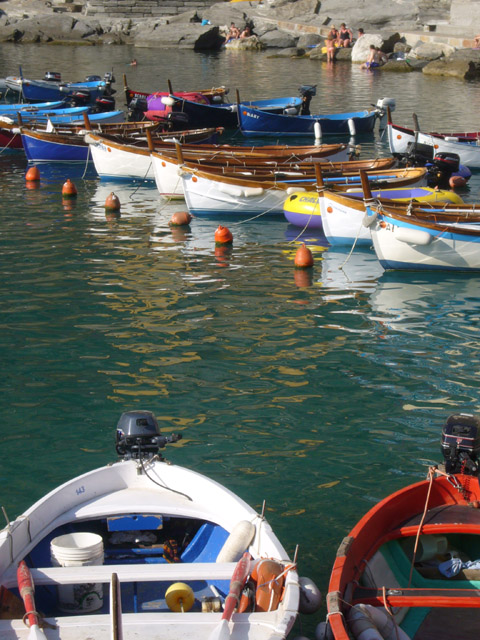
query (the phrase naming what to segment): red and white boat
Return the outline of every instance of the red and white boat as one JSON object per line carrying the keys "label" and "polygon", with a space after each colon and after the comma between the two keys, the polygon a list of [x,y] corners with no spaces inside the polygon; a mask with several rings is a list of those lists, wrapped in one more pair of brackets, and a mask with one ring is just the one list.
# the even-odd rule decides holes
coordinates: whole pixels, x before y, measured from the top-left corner
{"label": "red and white boat", "polygon": [[480,630],[480,489],[479,485],[480,419],[472,415],[459,413],[449,417],[443,427],[441,444],[445,465],[429,468],[427,479],[405,487],[382,500],[367,513],[340,544],[332,570],[327,598],[328,618],[317,630],[317,639],[357,640],[466,640],[477,636]]}

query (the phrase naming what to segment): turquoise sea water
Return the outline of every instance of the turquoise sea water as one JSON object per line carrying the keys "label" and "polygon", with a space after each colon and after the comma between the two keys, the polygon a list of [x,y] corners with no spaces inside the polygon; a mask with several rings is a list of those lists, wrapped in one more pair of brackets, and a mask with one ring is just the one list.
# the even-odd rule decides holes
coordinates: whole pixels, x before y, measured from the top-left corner
{"label": "turquoise sea water", "polygon": [[[114,459],[115,422],[123,411],[137,407],[154,411],[164,432],[181,431],[184,440],[169,449],[167,458],[216,478],[259,509],[265,499],[268,519],[291,555],[299,544],[299,573],[312,577],[325,594],[337,545],[362,514],[386,494],[426,475],[426,464],[440,461],[440,425],[451,412],[479,410],[479,363],[480,277],[466,274],[384,274],[371,250],[341,252],[327,248],[321,238],[307,237],[316,259],[310,283],[293,266],[299,231],[280,218],[250,220],[194,219],[189,229],[172,229],[168,224],[172,214],[186,205],[163,203],[153,187],[101,182],[83,168],[42,168],[40,188],[28,190],[24,179],[27,164],[20,153],[0,156],[0,335],[2,428],[1,502],[11,519],[46,492],[72,476]],[[165,89],[169,77],[175,88],[204,88],[224,84],[248,97],[296,95],[299,84],[319,84],[314,111],[361,109],[385,96],[396,98],[396,121],[410,123],[413,110],[430,129],[476,129],[480,86],[455,80],[365,72],[342,63],[331,67],[306,60],[274,59],[265,54],[226,52],[210,56],[186,51],[1,45],[0,76],[16,74],[20,63],[26,76],[42,77],[46,70],[60,71],[65,80],[114,69],[119,89],[125,71],[132,89]],[[214,234],[219,222],[228,225],[234,236],[232,249],[223,253],[215,250]],[[106,217],[103,204],[111,190],[119,196],[122,206],[119,220]],[[362,145],[362,157],[388,153],[379,134]],[[61,188],[67,176],[75,182],[79,195],[74,203],[62,203]],[[477,200],[480,182],[476,174],[464,194],[468,201]],[[140,63],[134,70],[126,64],[134,55]]]}

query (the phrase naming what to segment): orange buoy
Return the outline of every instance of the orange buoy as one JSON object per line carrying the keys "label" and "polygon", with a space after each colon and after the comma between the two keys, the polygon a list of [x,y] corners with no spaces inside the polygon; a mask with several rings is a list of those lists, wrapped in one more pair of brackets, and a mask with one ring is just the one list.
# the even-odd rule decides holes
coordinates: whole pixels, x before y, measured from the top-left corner
{"label": "orange buoy", "polygon": [[215,232],[215,241],[216,245],[227,245],[233,243],[233,236],[228,228],[220,225]]}
{"label": "orange buoy", "polygon": [[31,166],[27,171],[25,177],[26,181],[39,181],[40,179],[40,172],[37,166]]}
{"label": "orange buoy", "polygon": [[105,203],[105,209],[109,210],[110,211],[119,211],[120,209],[120,203],[119,199],[115,194],[114,192],[111,192],[109,196],[107,196]]}
{"label": "orange buoy", "polygon": [[175,212],[172,216],[169,223],[172,226],[184,226],[190,224],[192,217],[188,211],[181,211],[179,212]]}
{"label": "orange buoy", "polygon": [[312,267],[314,263],[313,256],[311,250],[303,243],[298,249],[296,253],[295,260],[295,267],[303,269]]}
{"label": "orange buoy", "polygon": [[76,197],[77,195],[77,190],[73,182],[68,178],[64,184],[63,183],[62,192],[62,197],[65,198],[69,198]]}
{"label": "orange buoy", "polygon": [[454,175],[449,178],[449,184],[452,189],[460,187],[464,187],[467,183],[467,180],[462,176],[458,175]]}

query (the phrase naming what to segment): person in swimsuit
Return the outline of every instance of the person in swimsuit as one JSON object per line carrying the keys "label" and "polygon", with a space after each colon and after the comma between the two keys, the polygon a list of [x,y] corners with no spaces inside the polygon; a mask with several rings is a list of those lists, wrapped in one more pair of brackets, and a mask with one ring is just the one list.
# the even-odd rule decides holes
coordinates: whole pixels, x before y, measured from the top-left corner
{"label": "person in swimsuit", "polygon": [[335,41],[329,36],[327,36],[327,38],[325,42],[326,48],[327,62],[333,62],[335,57]]}
{"label": "person in swimsuit", "polygon": [[350,28],[347,27],[345,23],[342,23],[338,34],[337,42],[338,46],[347,48],[351,46],[353,39],[353,34]]}
{"label": "person in swimsuit", "polygon": [[379,67],[379,56],[377,51],[375,45],[371,44],[370,47],[370,52],[366,62],[362,64],[360,68],[365,69],[370,69],[374,68]]}

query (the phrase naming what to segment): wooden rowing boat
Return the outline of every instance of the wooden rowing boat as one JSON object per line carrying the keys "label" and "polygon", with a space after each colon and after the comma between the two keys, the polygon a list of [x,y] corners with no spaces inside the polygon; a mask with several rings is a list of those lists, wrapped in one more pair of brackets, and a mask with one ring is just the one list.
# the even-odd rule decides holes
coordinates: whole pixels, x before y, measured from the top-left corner
{"label": "wooden rowing boat", "polygon": [[349,640],[367,637],[376,640],[388,638],[403,640],[467,640],[480,632],[478,609],[480,605],[480,508],[480,491],[478,477],[478,458],[480,451],[480,420],[472,414],[458,413],[449,417],[442,429],[441,447],[445,464],[428,469],[427,479],[407,486],[383,499],[366,514],[342,541],[337,552],[330,579],[327,598],[328,620],[317,632],[317,639]]}

